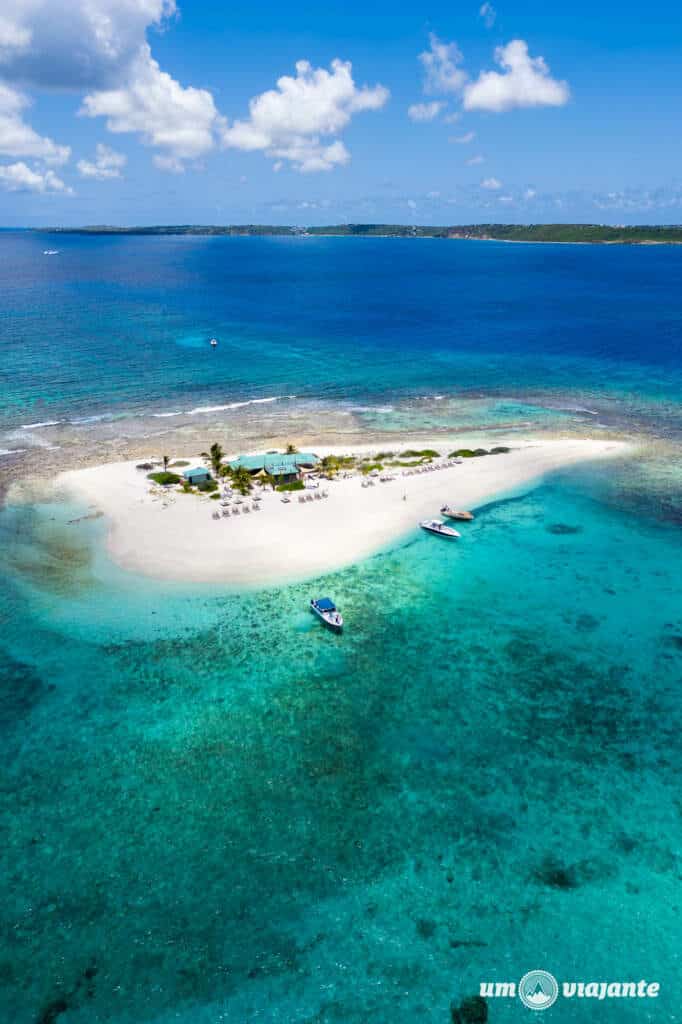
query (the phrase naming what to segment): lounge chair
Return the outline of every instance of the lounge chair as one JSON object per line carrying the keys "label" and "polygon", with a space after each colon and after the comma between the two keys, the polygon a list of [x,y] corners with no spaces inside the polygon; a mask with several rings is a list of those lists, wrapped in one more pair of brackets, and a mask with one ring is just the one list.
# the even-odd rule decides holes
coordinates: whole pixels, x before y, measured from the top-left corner
{"label": "lounge chair", "polygon": [[305,503],[305,498],[303,495],[299,495],[298,498],[298,502],[302,504]]}
{"label": "lounge chair", "polygon": [[318,492],[317,491],[314,495],[314,499],[319,501],[320,499],[321,501],[321,494]]}
{"label": "lounge chair", "polygon": [[239,516],[241,513],[239,508],[237,507],[233,509],[232,514],[234,516]]}
{"label": "lounge chair", "polygon": [[247,514],[250,513],[250,509],[248,505],[245,505],[243,509],[243,514]]}
{"label": "lounge chair", "polygon": [[222,517],[224,517],[226,518],[230,516],[230,513],[229,509],[223,509],[222,512]]}

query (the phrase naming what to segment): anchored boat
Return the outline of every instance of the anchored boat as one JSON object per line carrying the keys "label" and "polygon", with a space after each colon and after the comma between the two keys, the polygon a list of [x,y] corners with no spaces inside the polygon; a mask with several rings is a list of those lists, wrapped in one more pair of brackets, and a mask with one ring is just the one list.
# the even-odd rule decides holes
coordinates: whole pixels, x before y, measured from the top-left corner
{"label": "anchored boat", "polygon": [[469,522],[474,520],[474,515],[469,511],[465,511],[452,509],[447,505],[440,508],[440,513],[448,518],[460,521],[465,521]]}
{"label": "anchored boat", "polygon": [[333,601],[329,598],[312,599],[310,603],[311,611],[331,630],[337,633],[341,633],[343,626],[343,617],[336,607]]}
{"label": "anchored boat", "polygon": [[457,539],[461,536],[457,530],[445,524],[442,520],[436,519],[420,521],[420,527],[426,531],[448,539]]}

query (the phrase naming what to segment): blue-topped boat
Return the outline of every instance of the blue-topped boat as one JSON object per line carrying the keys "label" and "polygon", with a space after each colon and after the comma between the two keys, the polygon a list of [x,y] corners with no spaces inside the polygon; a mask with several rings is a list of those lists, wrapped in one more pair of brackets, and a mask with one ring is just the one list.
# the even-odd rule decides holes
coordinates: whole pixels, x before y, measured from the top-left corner
{"label": "blue-topped boat", "polygon": [[310,603],[311,611],[332,631],[338,633],[342,632],[343,626],[343,617],[336,607],[333,601],[329,598],[312,599]]}

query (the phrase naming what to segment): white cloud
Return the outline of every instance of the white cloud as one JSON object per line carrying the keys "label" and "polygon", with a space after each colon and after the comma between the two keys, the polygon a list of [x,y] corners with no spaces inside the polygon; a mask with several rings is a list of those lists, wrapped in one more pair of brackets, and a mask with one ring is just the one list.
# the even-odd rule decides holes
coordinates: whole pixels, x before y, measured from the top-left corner
{"label": "white cloud", "polygon": [[0,155],[14,157],[25,157],[43,160],[49,164],[60,165],[69,160],[70,148],[66,146],[60,146],[47,137],[41,136],[23,120],[23,112],[30,104],[29,99],[21,93],[0,82]]}
{"label": "white cloud", "polygon": [[276,89],[269,90],[249,101],[249,120],[238,120],[223,130],[223,145],[247,151],[263,151],[278,162],[289,161],[296,170],[303,172],[329,170],[350,160],[350,154],[343,143],[335,138],[349,123],[354,113],[381,109],[389,98],[389,92],[382,85],[357,87],[353,79],[351,63],[336,59],[331,63],[331,70],[313,68],[308,61],[297,61],[295,77],[283,76],[278,80]]}
{"label": "white cloud", "polygon": [[498,197],[498,202],[508,204],[514,203],[514,197],[510,195],[504,195]]}
{"label": "white cloud", "polygon": [[185,160],[195,160],[213,148],[222,122],[211,95],[207,90],[183,86],[159,66],[152,56],[145,34],[150,27],[160,27],[177,12],[176,0],[72,0],[57,4],[52,0],[4,0],[0,28],[0,72],[3,79],[41,88],[66,89],[85,93],[81,113],[90,117],[106,116],[108,129],[114,133],[133,132],[141,135],[144,142],[162,151],[160,165],[181,170]]}
{"label": "white cloud", "polygon": [[533,199],[536,195],[536,190],[530,187],[525,190],[523,198],[528,201]]}
{"label": "white cloud", "polygon": [[482,17],[487,28],[492,28],[495,23],[497,15],[496,10],[492,4],[486,0],[479,9],[479,15]]}
{"label": "white cloud", "polygon": [[127,159],[123,154],[119,153],[103,144],[99,143],[96,148],[96,156],[94,161],[80,160],[77,165],[78,170],[81,176],[98,180],[106,180],[120,177],[122,168],[126,165]]}
{"label": "white cloud", "polygon": [[26,49],[30,44],[32,36],[31,30],[16,20],[6,12],[0,15],[0,62],[9,55]]}
{"label": "white cloud", "polygon": [[0,166],[0,186],[11,192],[25,191],[38,193],[59,192],[71,194],[72,190],[59,178],[53,170],[36,171],[21,161],[13,164]]}
{"label": "white cloud", "polygon": [[454,124],[461,120],[462,114],[458,111],[450,113],[443,118],[444,123],[449,124]]}
{"label": "white cloud", "polygon": [[119,88],[94,92],[84,98],[81,114],[91,117],[103,116],[107,118],[107,128],[114,133],[139,133],[146,144],[161,149],[164,153],[155,162],[165,168],[180,169],[183,161],[198,158],[211,149],[214,143],[213,133],[219,118],[212,95],[206,90],[182,86],[166,72],[162,71],[145,43],[130,68],[126,82]]}
{"label": "white cloud", "polygon": [[449,141],[457,144],[461,144],[465,145],[473,141],[475,137],[475,133],[472,131],[470,131],[461,136],[451,137]]}
{"label": "white cloud", "polygon": [[489,177],[484,179],[480,182],[480,187],[487,190],[494,191],[498,190],[502,188],[502,184],[497,178],[493,177]]}
{"label": "white cloud", "polygon": [[0,56],[3,77],[39,87],[69,88],[84,91],[113,88],[123,80],[145,41],[147,27],[160,25],[177,11],[175,0],[70,0],[60,3],[50,0],[3,0],[3,19],[0,25]]}
{"label": "white cloud", "polygon": [[417,207],[417,203],[416,201],[412,199],[408,199],[406,202],[407,207],[412,211],[416,211]]}
{"label": "white cloud", "polygon": [[467,166],[474,166],[479,165],[485,162],[485,158],[481,154],[477,154],[466,160]]}
{"label": "white cloud", "polygon": [[467,78],[466,72],[457,66],[462,62],[462,55],[456,43],[446,43],[440,40],[434,32],[429,35],[430,49],[421,53],[419,59],[425,70],[424,92],[432,94],[455,93],[462,91]]}
{"label": "white cloud", "polygon": [[417,103],[410,105],[407,112],[410,119],[417,122],[426,122],[434,120],[446,105],[439,100],[425,103]]}
{"label": "white cloud", "polygon": [[553,79],[546,63],[542,57],[534,58],[530,57],[527,44],[524,40],[517,39],[495,50],[495,57],[503,72],[490,71],[482,72],[476,81],[468,84],[464,90],[463,107],[468,110],[474,109],[501,112],[517,107],[562,106],[568,101],[570,93],[567,83]]}

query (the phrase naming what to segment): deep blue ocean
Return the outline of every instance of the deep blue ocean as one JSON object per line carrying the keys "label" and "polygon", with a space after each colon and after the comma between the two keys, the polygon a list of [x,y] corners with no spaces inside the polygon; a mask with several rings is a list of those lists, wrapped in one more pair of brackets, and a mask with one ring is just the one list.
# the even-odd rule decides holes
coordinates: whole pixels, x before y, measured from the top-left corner
{"label": "deep blue ocean", "polygon": [[[536,434],[627,437],[637,445],[631,456],[550,476],[537,487],[489,501],[456,548],[414,534],[361,564],[307,583],[244,593],[150,581],[119,570],[104,554],[102,520],[70,524],[84,510],[45,500],[9,500],[0,513],[0,725],[3,760],[1,789],[0,1020],[20,1024],[467,1024],[452,1012],[484,982],[513,981],[539,967],[566,981],[654,981],[662,986],[658,999],[558,999],[547,1020],[612,1024],[682,1021],[681,923],[682,839],[682,466],[682,249],[674,247],[531,245],[426,240],[84,237],[4,232],[0,234],[0,470],[6,484],[93,459],[220,440],[228,450],[271,437],[372,439],[418,433],[511,438]],[[342,639],[320,630],[305,609],[310,593],[333,593],[349,624]],[[489,1024],[511,1024],[533,1014],[513,998],[488,1000]]]}

